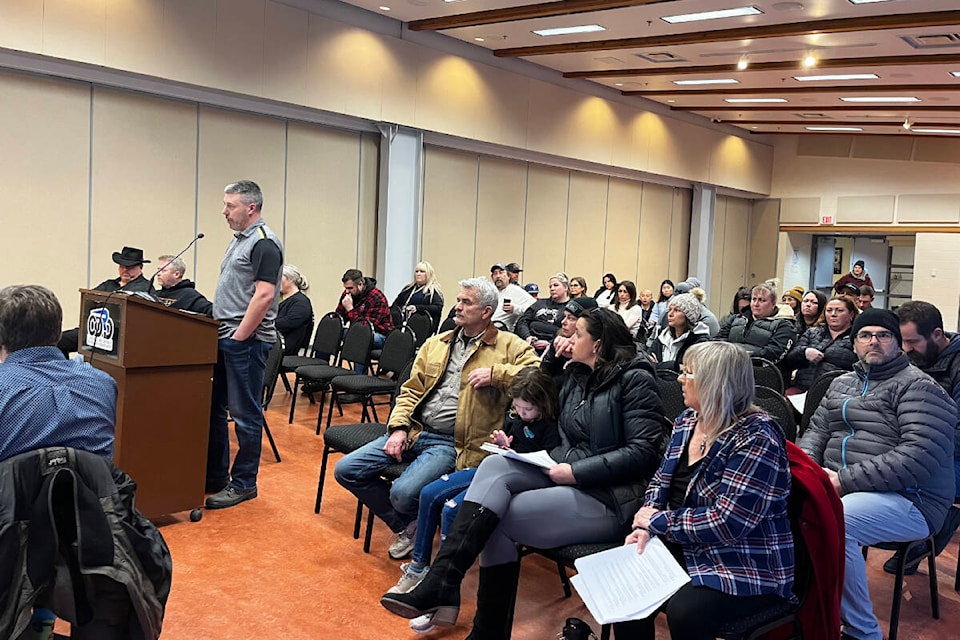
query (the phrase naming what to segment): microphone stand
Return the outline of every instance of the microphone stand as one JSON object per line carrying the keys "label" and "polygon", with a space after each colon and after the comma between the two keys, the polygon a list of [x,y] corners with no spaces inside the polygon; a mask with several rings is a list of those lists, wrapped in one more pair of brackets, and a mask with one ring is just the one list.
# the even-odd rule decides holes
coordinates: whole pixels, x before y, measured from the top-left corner
{"label": "microphone stand", "polygon": [[196,243],[200,239],[204,238],[206,234],[198,233],[190,242],[187,246],[167,262],[161,266],[159,266],[149,280],[149,284],[150,288],[153,288],[153,284],[156,277],[160,272],[180,257]]}

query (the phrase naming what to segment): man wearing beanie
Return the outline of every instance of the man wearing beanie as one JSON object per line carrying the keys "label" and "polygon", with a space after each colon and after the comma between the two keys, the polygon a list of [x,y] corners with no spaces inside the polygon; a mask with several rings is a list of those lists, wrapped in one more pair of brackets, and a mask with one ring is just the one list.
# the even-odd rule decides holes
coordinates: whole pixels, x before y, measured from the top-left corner
{"label": "man wearing beanie", "polygon": [[865,271],[865,263],[862,259],[855,262],[851,271],[837,280],[834,285],[834,289],[837,294],[843,294],[845,285],[852,284],[859,290],[861,286],[866,285],[872,287],[874,286],[870,277]]}
{"label": "man wearing beanie", "polygon": [[854,349],[858,359],[853,371],[837,378],[831,385],[798,445],[824,468],[842,499],[846,531],[845,570],[840,612],[844,625],[842,637],[860,640],[881,640],[883,636],[871,604],[861,547],[879,542],[903,542],[923,539],[940,528],[955,494],[953,459],[957,407],[952,399],[931,377],[912,365],[902,348],[899,318],[891,311],[870,308],[858,316],[852,327]]}

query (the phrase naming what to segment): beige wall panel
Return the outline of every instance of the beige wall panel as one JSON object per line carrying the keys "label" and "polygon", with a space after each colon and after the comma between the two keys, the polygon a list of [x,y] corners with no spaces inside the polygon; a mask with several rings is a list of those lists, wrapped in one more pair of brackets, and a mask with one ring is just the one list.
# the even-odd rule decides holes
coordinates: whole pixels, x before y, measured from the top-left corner
{"label": "beige wall panel", "polygon": [[40,53],[42,49],[43,39],[43,10],[44,0],[4,0],[0,5],[0,46],[12,49]]}
{"label": "beige wall panel", "polygon": [[741,138],[729,134],[718,138],[713,146],[710,161],[710,174],[709,183],[729,185],[742,190],[763,193],[769,188],[773,169],[773,146],[752,144]]}
{"label": "beige wall panel", "polygon": [[859,136],[854,139],[852,154],[853,158],[877,159],[909,161],[912,154],[914,139],[910,137],[880,136]]}
{"label": "beige wall panel", "polygon": [[800,197],[798,198],[782,198],[780,208],[780,222],[783,224],[818,224],[821,207],[821,199],[818,197]]}
{"label": "beige wall panel", "polygon": [[705,146],[709,146],[716,135],[702,128],[677,121],[665,120],[660,121],[646,118],[649,128],[649,164],[646,170],[663,175],[675,176],[696,181],[708,181],[710,154],[701,152]]}
{"label": "beige wall panel", "polygon": [[216,87],[221,86],[217,66],[218,57],[217,42],[217,23],[218,19],[217,0],[164,0],[163,31],[165,76],[180,81],[207,86]]}
{"label": "beige wall panel", "polygon": [[[87,85],[0,73],[0,137],[4,147],[0,159],[0,200],[7,204],[8,214],[3,219],[4,250],[0,252],[0,278],[3,286],[18,283],[40,283],[56,292],[64,309],[65,327],[77,326],[79,310],[78,288],[88,286],[87,269],[90,89]],[[48,267],[38,274],[37,265]]]}
{"label": "beige wall panel", "polygon": [[487,78],[479,72],[480,66],[473,62],[451,55],[429,54],[424,57],[422,72],[417,82],[417,123],[430,122],[434,130],[453,135],[475,138],[478,120],[482,117],[481,110],[484,104],[493,102],[493,88],[489,86]]}
{"label": "beige wall panel", "polygon": [[[196,105],[146,97],[136,94],[97,88],[94,93],[92,156],[92,177],[91,245],[92,285],[116,274],[116,267],[109,257],[124,246],[141,247],[152,264],[145,267],[145,277],[150,277],[156,268],[159,254],[177,254],[195,235],[196,153]],[[190,280],[195,278],[195,266],[192,252],[184,255]],[[212,283],[206,283],[203,294],[213,296]]]}
{"label": "beige wall panel", "polygon": [[759,200],[752,203],[750,214],[749,253],[746,281],[753,282],[773,277],[783,269],[778,270],[777,257],[779,234],[779,200]]}
{"label": "beige wall panel", "polygon": [[673,279],[670,269],[670,253],[673,217],[673,189],[669,187],[644,183],[641,205],[639,254],[636,285],[641,288],[650,288],[657,295],[660,282],[667,278]]}
{"label": "beige wall panel", "polygon": [[895,196],[858,196],[840,196],[837,200],[837,222],[841,224],[890,223],[894,220]]}
{"label": "beige wall panel", "polygon": [[915,222],[957,223],[960,219],[960,194],[934,194],[930,195],[900,195],[897,202],[897,219],[898,223]]}
{"label": "beige wall panel", "polygon": [[85,0],[81,2],[74,0],[43,0],[43,53],[47,55],[100,65],[104,64],[105,8],[106,0]]}
{"label": "beige wall panel", "polygon": [[217,6],[216,53],[216,67],[218,86],[227,90],[254,95],[263,95],[264,36],[265,0],[218,0]]}
{"label": "beige wall panel", "polygon": [[[548,277],[563,268],[565,248],[567,244],[567,214],[570,186],[570,171],[532,164],[528,171],[527,211],[524,242],[524,281],[535,282],[543,289],[547,286]],[[592,276],[588,273],[579,273],[585,277],[590,281]]]}
{"label": "beige wall panel", "polygon": [[945,330],[958,331],[957,301],[960,296],[960,262],[956,259],[960,251],[960,234],[917,233],[916,237],[912,299],[923,300],[935,305],[942,313]]}
{"label": "beige wall panel", "polygon": [[647,162],[645,133],[640,125],[640,117],[635,109],[619,103],[610,103],[609,106],[618,122],[618,132],[611,142],[609,163],[616,166],[622,166],[640,170]]}
{"label": "beige wall panel", "polygon": [[357,267],[358,225],[358,194],[360,163],[360,135],[322,127],[290,122],[288,134],[285,244],[285,261],[295,264],[311,283],[310,296],[318,316],[335,308],[340,290],[340,277],[346,269]]}
{"label": "beige wall panel", "polygon": [[163,24],[164,0],[106,0],[105,41],[104,59],[107,66],[152,75],[163,75],[165,70],[163,30],[157,27]]}
{"label": "beige wall panel", "polygon": [[556,269],[560,270],[561,266],[568,275],[578,274],[597,282],[604,272],[605,254],[605,233],[609,178],[605,176],[581,172],[571,172],[569,202],[567,219],[566,250],[565,260],[562,264],[558,261]]}
{"label": "beige wall panel", "polygon": [[715,206],[713,249],[711,259],[711,275],[709,291],[717,298],[724,300],[722,293],[723,285],[724,253],[726,249],[726,234],[727,230],[726,217],[728,198],[718,195]]}
{"label": "beige wall panel", "polygon": [[531,80],[530,85],[527,140],[527,148],[534,151],[553,154],[562,154],[567,142],[571,142],[578,136],[564,125],[569,119],[574,108],[570,101],[570,94],[561,88],[551,84]]}
{"label": "beige wall panel", "polygon": [[308,13],[273,1],[268,1],[265,6],[263,37],[263,95],[271,99],[300,104],[307,104],[307,66],[309,39]]}
{"label": "beige wall panel", "polygon": [[685,278],[689,275],[697,275],[688,273],[689,260],[690,230],[692,202],[692,190],[673,188],[673,201],[671,229],[669,272],[677,278]]}
{"label": "beige wall panel", "polygon": [[489,90],[476,115],[474,137],[494,143],[522,148],[526,146],[526,132],[529,120],[529,86],[531,81],[527,78],[490,67],[477,65],[477,70],[484,78]]}
{"label": "beige wall panel", "polygon": [[[639,238],[641,205],[643,190],[643,183],[610,177],[605,230],[605,256],[602,273],[596,274],[591,273],[588,282],[590,289],[588,296],[592,294],[599,286],[603,273],[613,272],[619,280],[626,279],[632,280],[642,288],[637,281],[637,265],[640,243]],[[580,274],[569,273],[571,276]]]}
{"label": "beige wall panel", "polygon": [[938,138],[921,137],[915,140],[914,160],[924,162],[960,163],[960,145],[957,145],[955,140]]}
{"label": "beige wall panel", "polygon": [[498,262],[519,262],[523,267],[523,246],[527,183],[527,164],[480,156],[479,161],[476,242],[476,252],[474,272],[478,274],[488,273],[489,266]]}
{"label": "beige wall panel", "polygon": [[565,89],[569,97],[571,109],[566,121],[561,123],[562,128],[575,133],[565,140],[566,151],[588,161],[604,164],[610,164],[615,141],[625,136],[625,129],[619,119],[617,112],[612,109],[610,103],[598,97],[581,95]]}
{"label": "beige wall panel", "polygon": [[[723,300],[732,299],[738,288],[748,281],[746,269],[747,269],[750,223],[750,206],[749,201],[737,198],[727,198],[724,240],[724,256],[721,273],[721,287],[719,291],[719,299]],[[771,272],[767,277],[773,277],[776,272]]]}
{"label": "beige wall panel", "polygon": [[803,156],[819,156],[847,158],[850,154],[853,142],[853,136],[827,134],[829,135],[801,135],[797,142],[796,155]]}
{"label": "beige wall panel", "polygon": [[489,266],[475,273],[476,212],[479,158],[476,154],[464,153],[429,146],[424,149],[424,188],[422,250],[422,259],[429,261],[434,267],[444,292],[448,307],[456,297],[458,289],[457,281],[474,275],[489,276]]}
{"label": "beige wall panel", "polygon": [[384,51],[384,64],[386,68],[381,75],[382,96],[387,96],[380,103],[380,120],[384,121],[429,129],[429,127],[418,125],[417,113],[418,79],[428,56],[422,48],[403,40],[387,39],[383,41]]}
{"label": "beige wall panel", "polygon": [[196,281],[200,290],[212,293],[218,279],[220,263],[225,250],[232,238],[232,234],[223,217],[223,189],[227,184],[240,179],[249,179],[259,183],[264,199],[263,216],[267,224],[278,234],[282,232],[284,211],[285,125],[283,121],[209,108],[201,107],[199,131],[198,204],[198,230],[206,234],[206,238],[200,242]]}
{"label": "beige wall panel", "polygon": [[370,133],[362,133],[361,139],[358,233],[358,264],[364,272],[376,273],[377,267],[376,253],[379,164],[379,153],[380,135]]}

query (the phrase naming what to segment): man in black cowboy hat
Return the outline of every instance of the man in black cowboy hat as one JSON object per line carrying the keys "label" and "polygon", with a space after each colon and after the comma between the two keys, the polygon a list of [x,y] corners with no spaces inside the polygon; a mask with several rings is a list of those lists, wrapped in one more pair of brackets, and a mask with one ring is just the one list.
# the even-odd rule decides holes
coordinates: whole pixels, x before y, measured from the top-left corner
{"label": "man in black cowboy hat", "polygon": [[[94,289],[99,291],[112,292],[122,290],[126,292],[144,292],[152,295],[156,293],[149,280],[142,275],[143,264],[151,261],[143,259],[143,250],[138,248],[124,246],[121,251],[112,253],[112,261],[118,265],[118,277],[106,280],[97,285]],[[57,346],[66,356],[78,349],[79,329],[72,329],[63,332]]]}

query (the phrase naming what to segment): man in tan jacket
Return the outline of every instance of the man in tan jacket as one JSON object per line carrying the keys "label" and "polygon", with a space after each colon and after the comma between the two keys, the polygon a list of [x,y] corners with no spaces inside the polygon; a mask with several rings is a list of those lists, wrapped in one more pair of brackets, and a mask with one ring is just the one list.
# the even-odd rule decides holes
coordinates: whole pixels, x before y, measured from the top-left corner
{"label": "man in tan jacket", "polygon": [[[510,402],[509,388],[514,375],[522,368],[539,365],[539,360],[531,347],[515,335],[500,331],[492,324],[491,318],[498,303],[498,293],[492,282],[484,278],[461,280],[456,306],[456,328],[427,340],[418,352],[410,378],[403,386],[388,422],[387,434],[341,459],[335,467],[335,478],[386,523],[395,534],[387,553],[394,559],[404,558],[414,547],[419,493],[425,485],[454,470],[477,466],[484,455],[479,446],[500,426]],[[410,463],[405,471],[390,486],[381,479],[381,470],[398,462]]]}

